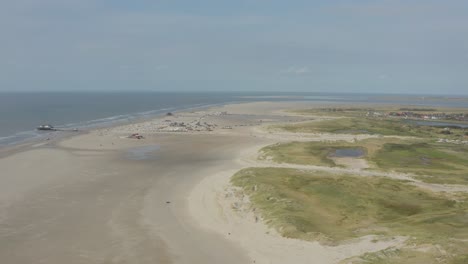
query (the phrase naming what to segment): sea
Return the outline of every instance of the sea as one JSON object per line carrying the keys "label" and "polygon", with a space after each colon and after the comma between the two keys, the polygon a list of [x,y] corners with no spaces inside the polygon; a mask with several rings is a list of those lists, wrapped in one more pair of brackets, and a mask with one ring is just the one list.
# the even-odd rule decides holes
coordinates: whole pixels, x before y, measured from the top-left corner
{"label": "sea", "polygon": [[302,101],[340,103],[404,104],[437,107],[468,107],[468,97],[464,96],[397,95],[371,94],[303,93],[236,92],[235,92],[0,92],[0,146],[8,146],[43,137],[49,132],[36,131],[36,127],[43,124],[50,124],[60,129],[67,130],[79,129],[83,130],[114,125],[159,116],[167,113],[233,103],[261,101]]}

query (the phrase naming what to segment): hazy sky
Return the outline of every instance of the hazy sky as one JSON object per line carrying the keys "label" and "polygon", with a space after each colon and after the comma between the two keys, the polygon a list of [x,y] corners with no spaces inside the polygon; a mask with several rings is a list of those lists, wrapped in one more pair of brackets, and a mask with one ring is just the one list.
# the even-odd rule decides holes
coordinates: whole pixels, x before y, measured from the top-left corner
{"label": "hazy sky", "polygon": [[468,94],[468,0],[391,0],[385,1],[373,0],[297,0],[184,0],[0,0],[0,91],[41,90],[175,90],[260,91],[364,92]]}

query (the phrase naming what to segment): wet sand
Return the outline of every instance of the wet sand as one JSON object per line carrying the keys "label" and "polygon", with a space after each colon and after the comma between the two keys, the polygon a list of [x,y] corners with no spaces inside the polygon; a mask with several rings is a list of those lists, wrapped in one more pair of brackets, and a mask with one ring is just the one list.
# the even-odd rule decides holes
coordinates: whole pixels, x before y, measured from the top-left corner
{"label": "wet sand", "polygon": [[[185,200],[190,189],[197,181],[217,170],[217,166],[227,166],[232,156],[244,145],[248,145],[251,140],[246,138],[233,139],[225,136],[201,135],[164,135],[145,140],[145,144],[151,141],[160,145],[160,150],[146,160],[130,160],[123,158],[125,151],[117,150],[85,149],[56,146],[22,152],[0,160],[1,180],[0,256],[3,263],[221,263],[247,263],[241,250],[216,234],[204,231],[191,222],[185,210]],[[84,136],[83,140],[93,140],[88,136]]]}
{"label": "wet sand", "polygon": [[[355,140],[356,136],[273,132],[265,127],[269,124],[305,121],[311,118],[287,113],[280,110],[305,107],[307,103],[289,102],[285,103],[259,103],[237,104],[189,113],[179,113],[171,117],[172,121],[194,124],[202,122],[210,125],[211,130],[171,132],[172,127],[165,127],[165,117],[141,123],[97,130],[79,136],[33,144],[16,149],[0,149],[0,262],[9,264],[38,263],[58,264],[67,263],[189,263],[193,264],[276,263],[336,263],[345,258],[399,244],[403,239],[373,243],[370,237],[338,247],[323,247],[317,243],[283,238],[248,214],[240,214],[231,208],[237,201],[230,194],[229,177],[241,168],[253,166],[281,166],[277,164],[260,164],[256,158],[258,148],[278,142],[320,140]],[[141,132],[146,139],[140,140],[125,138],[131,133]],[[226,111],[228,115],[219,115],[220,111]],[[361,168],[351,168],[356,172]]]}
{"label": "wet sand", "polygon": [[[216,233],[202,228],[189,214],[187,199],[192,188],[205,177],[234,166],[239,151],[260,140],[247,133],[247,126],[259,122],[255,116],[233,115],[228,118],[214,117],[220,125],[236,125],[239,129],[192,133],[154,133],[147,131],[145,140],[124,139],[128,132],[142,127],[137,124],[100,130],[66,139],[33,144],[16,150],[6,149],[0,150],[0,259],[5,263],[178,263],[250,263],[247,254],[239,246]],[[158,146],[143,153],[136,159],[128,158],[138,147]],[[180,121],[185,118],[180,114]]]}

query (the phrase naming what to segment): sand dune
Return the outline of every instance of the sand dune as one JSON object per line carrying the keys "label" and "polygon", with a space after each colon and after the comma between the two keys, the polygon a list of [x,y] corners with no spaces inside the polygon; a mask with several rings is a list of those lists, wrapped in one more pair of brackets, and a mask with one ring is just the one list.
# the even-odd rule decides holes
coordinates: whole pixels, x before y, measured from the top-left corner
{"label": "sand dune", "polygon": [[[261,127],[278,122],[297,122],[311,118],[287,114],[281,110],[306,105],[297,103],[254,103],[229,105],[191,113],[178,113],[170,119],[197,127],[197,121],[210,124],[211,129],[174,131],[159,128],[166,124],[166,117],[140,123],[97,130],[83,135],[47,142],[36,142],[20,150],[0,149],[0,258],[3,263],[71,263],[189,263],[193,264],[226,263],[333,263],[345,258],[402,244],[403,238],[373,243],[371,236],[336,247],[326,247],[317,243],[283,238],[267,228],[248,208],[248,200],[239,200],[229,183],[229,177],[241,168],[249,166],[274,166],[256,161],[257,150],[262,146],[288,140],[354,140],[354,136],[345,135],[273,134]],[[145,136],[144,140],[127,139],[128,134],[138,132]],[[241,210],[233,210],[235,202]],[[138,158],[130,157],[139,151]],[[410,177],[406,175],[392,175],[396,177]]]}

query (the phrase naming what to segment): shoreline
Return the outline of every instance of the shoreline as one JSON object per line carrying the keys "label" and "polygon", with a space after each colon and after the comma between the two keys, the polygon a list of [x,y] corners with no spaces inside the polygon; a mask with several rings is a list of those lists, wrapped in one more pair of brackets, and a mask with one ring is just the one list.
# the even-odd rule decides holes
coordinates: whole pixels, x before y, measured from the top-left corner
{"label": "shoreline", "polygon": [[[68,129],[78,128],[80,132],[87,132],[102,129],[109,128],[143,122],[163,117],[165,113],[170,112],[177,113],[181,112],[198,111],[229,105],[259,103],[259,102],[275,104],[276,103],[288,103],[292,104],[297,103],[306,103],[314,105],[321,105],[326,106],[330,104],[334,105],[338,104],[346,106],[361,105],[369,107],[380,107],[384,106],[405,107],[430,107],[431,105],[421,104],[423,105],[413,104],[406,104],[402,102],[392,101],[378,103],[365,101],[340,101],[339,99],[328,101],[324,99],[319,101],[306,99],[302,96],[296,97],[292,96],[295,100],[280,101],[281,98],[288,99],[288,96],[241,96],[239,100],[228,101],[220,103],[216,103],[192,105],[175,108],[171,107],[148,111],[117,115],[75,123],[63,124],[54,124],[61,128]],[[5,148],[10,148],[18,145],[31,144],[43,140],[48,137],[55,137],[57,133],[49,133],[39,134],[12,141],[5,141],[5,139],[11,138],[15,138],[22,134],[35,132],[35,130],[26,130],[24,131],[19,131],[14,134],[0,137],[0,151]],[[449,111],[456,111],[466,109],[461,106],[442,105],[438,106],[431,106]],[[441,122],[452,122],[458,124],[466,124],[466,122],[449,120],[438,120]],[[241,100],[246,98],[249,99],[260,99],[257,101]],[[429,121],[427,120],[421,120],[415,119],[415,121]],[[265,100],[263,99],[279,99],[277,100]],[[73,132],[71,131],[61,131],[64,132]],[[431,121],[437,122],[436,119]],[[111,120],[106,122],[105,120]]]}
{"label": "shoreline", "polygon": [[[321,105],[319,102],[255,102],[228,104],[188,112],[181,111],[170,117],[160,116],[147,120],[92,130],[85,133],[0,150],[0,166],[4,174],[0,179],[0,256],[11,263],[30,263],[37,260],[47,263],[135,263],[241,263],[309,263],[313,261],[330,264],[366,253],[403,245],[406,238],[383,239],[373,235],[351,240],[337,246],[326,246],[316,242],[284,238],[265,224],[245,196],[230,184],[230,178],[240,169],[248,167],[283,166],[269,162],[259,162],[256,158],[261,147],[287,141],[352,140],[376,137],[372,135],[354,135],[272,133],[264,128],[265,125],[293,122],[320,121],[322,117],[309,117],[286,112],[291,109]],[[309,166],[296,166],[305,170],[325,169],[332,172],[360,172],[360,168],[340,169]],[[365,175],[406,179],[406,175],[361,171]],[[438,186],[413,182],[419,186],[446,192],[458,186]],[[132,133],[141,133],[145,138],[141,140],[127,138]],[[137,153],[138,159],[129,158],[130,153]]]}
{"label": "shoreline", "polygon": [[[198,111],[194,113],[178,112],[174,118],[181,122],[187,122],[203,116],[204,122],[217,124],[215,131],[197,132],[151,132],[153,125],[160,124],[162,117],[146,121],[90,131],[79,135],[31,143],[0,150],[0,165],[2,172],[0,179],[0,257],[10,263],[30,263],[36,261],[50,263],[100,263],[107,261],[150,263],[248,263],[246,255],[239,245],[203,228],[193,220],[187,208],[186,197],[194,186],[207,176],[233,165],[233,159],[241,149],[249,146],[257,140],[248,131],[266,117],[267,111],[246,111],[257,115],[238,114],[219,116],[212,113],[222,108],[234,106],[223,106]],[[130,160],[125,156],[129,150],[150,145],[161,146],[142,160]],[[146,137],[142,140],[127,139],[128,132],[141,132]],[[146,123],[148,131],[141,131]],[[227,124],[234,129],[223,129]],[[267,103],[258,103],[261,107]]]}
{"label": "shoreline", "polygon": [[[242,102],[228,102],[224,103],[207,104],[176,108],[166,108],[158,110],[150,110],[152,111],[134,113],[123,115],[112,116],[104,118],[79,122],[74,126],[71,124],[58,125],[59,129],[65,128],[66,130],[60,130],[47,132],[33,136],[9,142],[0,143],[0,151],[8,148],[10,149],[23,146],[33,145],[39,143],[48,138],[58,138],[62,139],[79,135],[83,133],[87,133],[98,130],[140,123],[163,118],[166,113],[184,113],[193,110],[199,111],[216,107],[221,107],[224,105],[229,104],[244,103]],[[2,137],[0,137],[0,142],[4,141],[5,139],[17,137],[20,134],[36,132],[36,130],[30,130],[26,131],[19,131],[14,134]],[[94,123],[101,120],[112,120],[112,121],[97,123],[93,125],[85,125],[88,123]],[[134,116],[132,117],[124,117],[120,119],[114,119],[120,116]],[[74,135],[62,135],[70,132]],[[146,113],[149,113],[154,111],[154,114],[147,115]],[[69,129],[77,129],[77,131],[68,130]]]}

